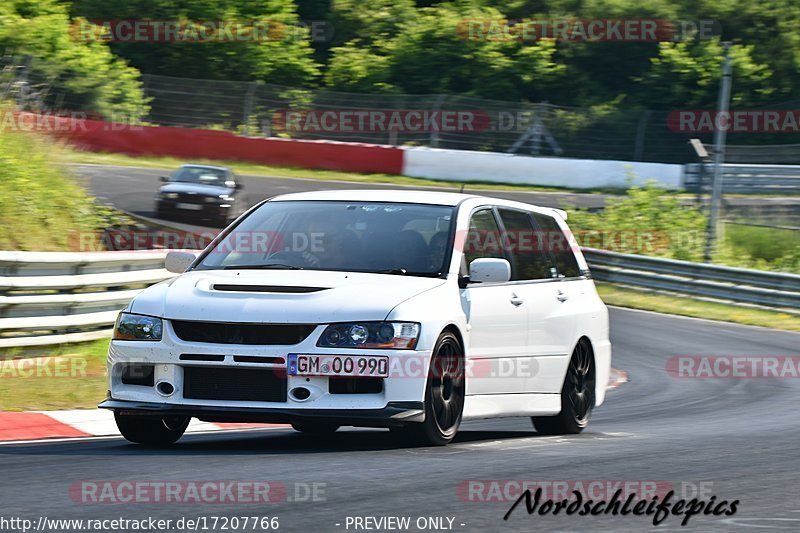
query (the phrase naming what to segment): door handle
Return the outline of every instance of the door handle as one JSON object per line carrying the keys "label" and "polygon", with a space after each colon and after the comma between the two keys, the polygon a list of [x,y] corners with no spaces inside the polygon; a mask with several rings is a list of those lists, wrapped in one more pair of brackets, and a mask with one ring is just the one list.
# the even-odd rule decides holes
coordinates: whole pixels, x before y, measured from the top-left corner
{"label": "door handle", "polygon": [[557,292],[557,300],[561,302],[564,302],[568,300],[569,296],[563,293],[563,291],[559,290]]}
{"label": "door handle", "polygon": [[519,306],[523,304],[525,300],[521,298],[516,295],[517,294],[512,294],[512,295],[509,301],[515,306]]}

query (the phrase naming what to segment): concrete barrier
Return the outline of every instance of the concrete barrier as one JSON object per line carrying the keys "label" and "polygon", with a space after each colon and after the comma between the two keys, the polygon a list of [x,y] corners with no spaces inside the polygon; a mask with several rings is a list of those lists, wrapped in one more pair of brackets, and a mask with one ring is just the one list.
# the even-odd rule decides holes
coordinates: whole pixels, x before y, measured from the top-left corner
{"label": "concrete barrier", "polygon": [[500,182],[584,189],[603,188],[626,188],[632,183],[640,186],[650,179],[665,187],[676,189],[682,186],[683,165],[605,160],[589,160],[564,158],[532,157],[501,153],[423,148],[405,148],[404,153],[403,175],[437,180]]}

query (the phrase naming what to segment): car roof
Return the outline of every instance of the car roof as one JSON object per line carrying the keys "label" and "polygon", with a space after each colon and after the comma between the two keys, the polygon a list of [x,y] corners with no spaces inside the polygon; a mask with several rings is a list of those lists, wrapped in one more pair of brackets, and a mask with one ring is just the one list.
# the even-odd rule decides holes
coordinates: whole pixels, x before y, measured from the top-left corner
{"label": "car roof", "polygon": [[226,167],[212,165],[187,163],[182,165],[181,164],[181,168],[189,167],[194,168],[204,168],[217,170],[230,171],[230,168]]}
{"label": "car roof", "polygon": [[268,201],[354,201],[421,204],[429,205],[457,206],[463,203],[468,203],[472,206],[487,205],[505,206],[551,214],[557,214],[566,220],[568,214],[560,209],[539,206],[522,202],[479,195],[448,192],[422,191],[407,189],[354,189],[350,190],[325,190],[297,193],[290,193],[273,197]]}
{"label": "car roof", "polygon": [[362,190],[325,190],[297,193],[290,193],[274,197],[269,201],[357,201],[403,203],[455,206],[465,200],[482,197],[474,195],[448,192],[423,191],[403,189],[364,189]]}

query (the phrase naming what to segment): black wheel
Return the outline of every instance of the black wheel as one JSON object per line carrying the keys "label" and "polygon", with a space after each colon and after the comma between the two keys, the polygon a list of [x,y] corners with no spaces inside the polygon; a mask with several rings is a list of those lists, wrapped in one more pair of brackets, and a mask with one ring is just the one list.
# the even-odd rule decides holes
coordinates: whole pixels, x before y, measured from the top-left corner
{"label": "black wheel", "polygon": [[464,403],[465,389],[465,376],[463,350],[456,336],[449,332],[444,332],[439,338],[434,349],[426,385],[425,402],[425,421],[420,423],[411,423],[394,431],[406,439],[412,444],[441,446],[449,443],[455,436],[461,421]]}
{"label": "black wheel", "polygon": [[293,422],[292,425],[293,429],[299,432],[318,435],[331,434],[337,431],[340,426],[329,422]]}
{"label": "black wheel", "polygon": [[585,339],[581,339],[572,354],[562,389],[561,396],[562,409],[558,415],[543,417],[532,417],[533,424],[539,433],[548,435],[580,433],[588,424],[595,401],[596,382],[593,353],[589,342]]}
{"label": "black wheel", "polygon": [[181,438],[189,424],[191,418],[179,416],[150,416],[122,415],[115,413],[115,419],[117,426],[124,438],[131,442],[152,445],[163,445],[172,444]]}

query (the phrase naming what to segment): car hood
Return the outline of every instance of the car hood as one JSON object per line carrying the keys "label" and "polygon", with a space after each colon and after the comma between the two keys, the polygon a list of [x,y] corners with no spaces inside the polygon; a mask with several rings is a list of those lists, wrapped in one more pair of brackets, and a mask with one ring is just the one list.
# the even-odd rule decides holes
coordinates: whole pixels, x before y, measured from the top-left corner
{"label": "car hood", "polygon": [[227,194],[229,195],[233,193],[233,188],[222,186],[216,186],[193,183],[174,182],[163,185],[158,191],[162,193],[193,193],[206,196],[217,196],[223,194]]}
{"label": "car hood", "polygon": [[[135,298],[130,307],[130,312],[171,319],[232,322],[271,323],[324,323],[363,320],[383,320],[394,307],[406,300],[445,283],[444,279],[392,275],[322,271],[272,270],[211,270],[189,272],[146,289]],[[312,292],[287,292],[319,288]]]}

